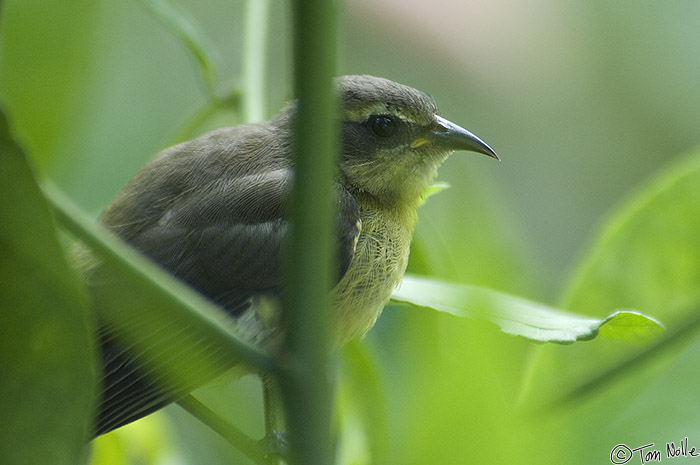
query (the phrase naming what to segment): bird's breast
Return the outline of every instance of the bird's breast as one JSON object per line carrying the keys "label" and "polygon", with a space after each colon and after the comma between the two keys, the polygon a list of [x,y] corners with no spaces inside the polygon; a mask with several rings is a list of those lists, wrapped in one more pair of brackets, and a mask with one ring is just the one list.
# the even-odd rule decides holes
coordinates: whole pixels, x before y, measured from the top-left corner
{"label": "bird's breast", "polygon": [[407,265],[411,238],[415,222],[415,212],[399,215],[395,211],[373,208],[361,208],[361,230],[350,265],[346,273],[333,290],[331,297],[334,313],[335,342],[342,345],[356,335],[366,333],[373,325],[397,284],[401,281]]}

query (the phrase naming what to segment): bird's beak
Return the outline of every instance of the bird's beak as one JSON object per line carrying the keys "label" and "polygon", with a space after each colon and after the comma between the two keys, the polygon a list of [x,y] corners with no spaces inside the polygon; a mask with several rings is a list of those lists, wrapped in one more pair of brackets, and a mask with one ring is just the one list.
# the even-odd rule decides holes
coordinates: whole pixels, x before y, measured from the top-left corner
{"label": "bird's beak", "polygon": [[454,150],[463,150],[481,153],[500,161],[498,155],[483,141],[478,137],[467,130],[453,123],[446,119],[436,115],[436,125],[430,137],[432,141],[447,149]]}

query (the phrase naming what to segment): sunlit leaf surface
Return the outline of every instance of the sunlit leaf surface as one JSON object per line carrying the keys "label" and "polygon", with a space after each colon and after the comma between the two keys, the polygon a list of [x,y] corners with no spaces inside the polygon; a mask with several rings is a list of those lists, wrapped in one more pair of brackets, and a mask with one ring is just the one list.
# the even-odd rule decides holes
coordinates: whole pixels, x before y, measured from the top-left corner
{"label": "sunlit leaf surface", "polygon": [[415,276],[406,276],[400,288],[393,293],[393,301],[431,308],[464,318],[481,319],[493,322],[505,333],[526,338],[535,342],[571,343],[576,341],[589,340],[601,333],[608,337],[627,340],[646,339],[660,332],[662,325],[652,318],[633,311],[616,311],[602,319],[573,314],[539,303],[480,287],[452,284]]}

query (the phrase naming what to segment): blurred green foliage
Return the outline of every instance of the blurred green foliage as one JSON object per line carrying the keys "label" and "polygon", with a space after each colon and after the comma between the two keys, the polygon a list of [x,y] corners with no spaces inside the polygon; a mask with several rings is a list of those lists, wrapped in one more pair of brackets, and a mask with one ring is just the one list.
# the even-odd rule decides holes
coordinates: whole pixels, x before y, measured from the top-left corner
{"label": "blurred green foliage", "polygon": [[92,318],[87,311],[86,300],[76,276],[66,263],[45,201],[40,192],[22,151],[10,137],[4,113],[0,111],[0,255],[0,371],[3,380],[0,384],[0,416],[2,432],[0,436],[0,457],[3,463],[21,464],[40,463],[71,464],[81,455],[92,428],[92,413],[97,382],[91,333]]}
{"label": "blurred green foliage", "polygon": [[[636,447],[653,442],[663,450],[667,441],[700,440],[694,406],[700,379],[696,329],[700,278],[700,166],[698,154],[672,159],[698,142],[697,124],[700,108],[694,85],[700,78],[700,10],[696,1],[662,4],[643,2],[437,2],[427,9],[424,2],[346,1],[340,46],[341,72],[381,75],[433,93],[444,114],[483,137],[505,160],[501,164],[459,153],[450,158],[440,173],[452,186],[422,206],[410,264],[411,271],[455,282],[488,287],[600,318],[619,308],[633,308],[659,318],[669,329],[661,340],[637,344],[600,338],[583,344],[538,346],[497,332],[490,324],[417,308],[388,307],[366,339],[343,350],[337,387],[342,463],[457,463],[609,463],[611,449],[621,442]],[[248,89],[242,79],[245,2],[224,0],[151,2],[5,0],[0,23],[0,100],[35,172],[56,182],[83,208],[96,216],[137,169],[161,148],[214,127],[242,122],[244,116],[235,97]],[[246,463],[228,444],[174,407],[97,440],[92,463]],[[66,368],[26,375],[38,398],[61,398],[54,413],[42,404],[16,405],[32,424],[46,418],[81,428],[91,390],[84,314],[53,297],[48,309],[66,316],[50,326],[74,344],[52,350]],[[275,1],[270,9],[266,115],[273,115],[291,95],[289,6]],[[195,393],[253,436],[261,432],[259,385],[247,376],[241,381],[222,380]],[[32,266],[25,274],[11,274],[4,241],[2,290],[3,336],[11,317],[24,311],[5,296],[39,292],[23,316],[47,307],[36,284],[41,269],[22,259],[10,265]],[[50,453],[63,446],[74,457],[83,431],[49,424],[25,437],[27,450]],[[201,61],[146,5],[171,5],[196,32]],[[26,180],[3,166],[3,204],[19,205],[45,221],[45,207],[11,179]],[[21,357],[24,347],[2,344],[2,376],[20,380],[13,369],[44,366]],[[33,229],[3,211],[2,223]],[[45,222],[42,235],[32,246],[54,236]],[[3,409],[3,429],[15,427]],[[36,250],[56,258],[55,246]],[[211,83],[203,84],[202,59]],[[53,274],[50,283],[71,287]],[[57,388],[78,386],[77,392]]]}

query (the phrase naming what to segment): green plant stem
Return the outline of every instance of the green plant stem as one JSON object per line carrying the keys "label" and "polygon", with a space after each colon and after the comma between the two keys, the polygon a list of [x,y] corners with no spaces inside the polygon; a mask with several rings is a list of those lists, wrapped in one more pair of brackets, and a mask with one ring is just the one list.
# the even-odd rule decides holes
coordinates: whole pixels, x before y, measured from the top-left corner
{"label": "green plant stem", "polygon": [[243,99],[243,114],[245,122],[256,122],[264,119],[266,103],[265,92],[268,27],[270,0],[246,0],[246,16],[244,36],[243,61],[244,86]]}
{"label": "green plant stem", "polygon": [[223,323],[227,317],[218,308],[152,263],[98,225],[53,184],[46,180],[41,185],[42,190],[59,222],[71,233],[80,239],[98,255],[125,274],[133,276],[139,281],[149,285],[154,294],[158,294],[168,302],[168,308],[174,318],[178,318],[191,328],[207,333],[209,338],[217,344],[224,353],[259,371],[268,372],[275,369],[275,360],[236,337]]}
{"label": "green plant stem", "polygon": [[331,287],[331,236],[333,225],[332,177],[337,155],[336,106],[332,85],[332,77],[335,71],[335,4],[326,0],[298,0],[293,3],[295,88],[300,103],[296,121],[294,147],[296,179],[292,197],[290,217],[291,231],[287,257],[287,284],[284,294],[284,306],[288,327],[288,333],[283,370],[278,375],[287,421],[292,463],[299,465],[328,465],[332,463],[333,450],[330,429],[331,405],[331,366],[329,345],[329,291]]}
{"label": "green plant stem", "polygon": [[213,48],[204,38],[196,24],[191,20],[185,12],[174,5],[168,0],[142,0],[142,4],[180,41],[190,55],[197,66],[203,88],[211,102],[219,101],[215,87],[216,77],[216,61],[214,57]]}
{"label": "green plant stem", "polygon": [[258,441],[251,438],[233,425],[224,420],[220,416],[198,400],[193,395],[188,395],[176,402],[179,406],[206,425],[255,462],[262,465],[266,463],[265,452]]}

